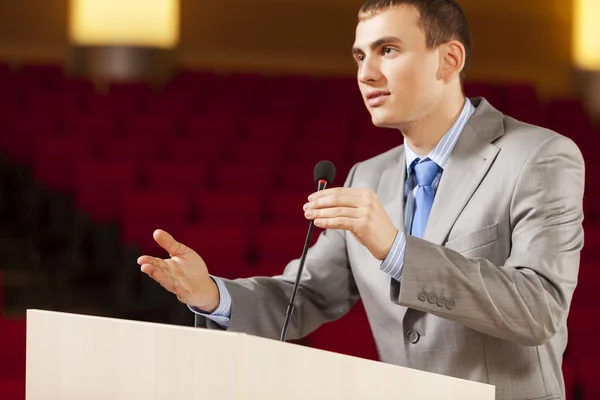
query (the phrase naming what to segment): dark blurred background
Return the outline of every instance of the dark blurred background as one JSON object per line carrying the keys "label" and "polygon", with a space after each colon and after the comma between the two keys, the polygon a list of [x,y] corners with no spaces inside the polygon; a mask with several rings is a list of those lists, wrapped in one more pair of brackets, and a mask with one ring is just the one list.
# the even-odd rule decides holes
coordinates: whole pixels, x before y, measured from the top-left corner
{"label": "dark blurred background", "polygon": [[[335,184],[341,185],[351,165],[402,143],[400,132],[374,128],[357,90],[355,68],[350,53],[360,0],[156,1],[164,4],[153,13],[151,3],[138,0],[19,0],[0,3],[0,399],[25,398],[25,309],[37,308],[192,326],[194,315],[171,295],[140,272],[136,260],[140,254],[166,255],[152,242],[153,229],[164,228],[204,256],[212,274],[229,278],[278,274],[290,260],[300,255],[307,227],[300,208],[313,189],[312,170],[318,159],[329,158],[339,168]],[[587,164],[585,211],[586,244],[569,322],[571,338],[563,367],[569,399],[600,399],[597,338],[599,307],[595,302],[599,238],[594,149],[598,142],[597,115],[600,103],[600,31],[589,17],[600,16],[600,2],[593,0],[510,0],[502,1],[460,0],[471,25],[475,48],[465,87],[468,96],[483,96],[502,111],[521,120],[548,127],[575,140],[582,150]],[[329,324],[298,343],[372,359],[378,359],[361,303],[343,319]]]}

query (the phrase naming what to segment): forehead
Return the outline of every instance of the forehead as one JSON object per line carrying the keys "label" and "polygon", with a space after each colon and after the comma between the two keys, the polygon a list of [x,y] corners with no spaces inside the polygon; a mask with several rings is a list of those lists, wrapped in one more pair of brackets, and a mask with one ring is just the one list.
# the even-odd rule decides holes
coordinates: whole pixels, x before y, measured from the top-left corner
{"label": "forehead", "polygon": [[380,38],[393,36],[398,38],[405,44],[424,42],[425,36],[421,29],[417,23],[418,17],[416,10],[413,7],[403,6],[391,8],[382,12],[377,13],[370,17],[359,21],[356,30],[354,47],[365,49],[372,43]]}

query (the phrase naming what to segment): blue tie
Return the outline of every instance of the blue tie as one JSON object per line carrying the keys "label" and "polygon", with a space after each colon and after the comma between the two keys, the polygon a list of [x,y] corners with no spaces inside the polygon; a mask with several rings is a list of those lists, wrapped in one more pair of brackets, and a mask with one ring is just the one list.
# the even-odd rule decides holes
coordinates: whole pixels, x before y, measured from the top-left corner
{"label": "blue tie", "polygon": [[416,175],[417,186],[418,186],[415,198],[415,207],[414,216],[412,224],[411,235],[422,238],[424,233],[432,206],[434,200],[435,194],[432,184],[439,171],[439,166],[433,161],[428,159],[418,163],[413,167]]}

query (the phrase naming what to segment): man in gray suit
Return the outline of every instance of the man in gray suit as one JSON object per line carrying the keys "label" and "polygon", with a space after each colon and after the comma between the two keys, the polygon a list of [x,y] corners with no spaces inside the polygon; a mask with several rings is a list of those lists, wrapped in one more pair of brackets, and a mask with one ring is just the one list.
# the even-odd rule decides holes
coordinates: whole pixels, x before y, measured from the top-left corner
{"label": "man in gray suit", "polygon": [[[566,319],[577,280],[579,257],[583,245],[582,202],[584,183],[584,161],[574,142],[552,131],[525,124],[502,114],[483,98],[465,99],[461,85],[471,46],[468,25],[460,8],[452,0],[369,0],[360,10],[353,53],[358,69],[358,84],[375,125],[399,129],[405,144],[353,166],[344,186],[312,194],[304,208],[306,218],[325,229],[308,254],[288,337],[303,338],[324,323],[342,317],[361,297],[383,362],[496,385],[497,399],[564,399],[561,359],[567,343]],[[157,229],[153,237],[171,256],[167,261],[144,255],[138,260],[141,269],[203,317],[206,327],[244,332],[277,339],[299,263],[292,260],[281,276],[228,280],[211,277],[200,256],[165,232]]]}

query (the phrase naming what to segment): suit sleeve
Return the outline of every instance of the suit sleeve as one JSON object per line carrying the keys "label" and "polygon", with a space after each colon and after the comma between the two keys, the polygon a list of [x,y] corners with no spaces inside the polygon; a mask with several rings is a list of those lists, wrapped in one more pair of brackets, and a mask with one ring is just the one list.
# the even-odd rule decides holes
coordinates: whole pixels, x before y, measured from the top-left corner
{"label": "suit sleeve", "polygon": [[[292,340],[306,336],[326,322],[338,319],[348,312],[358,299],[358,291],[350,268],[346,245],[345,232],[340,230],[324,230],[320,235],[317,241],[308,251],[296,298],[294,311],[289,325],[287,337]],[[281,275],[273,277],[258,277],[230,280],[222,279],[232,299],[228,331],[238,331],[275,339],[279,338],[299,265],[299,258],[288,263]],[[224,329],[224,327],[205,317],[200,323],[209,328]],[[344,186],[350,187],[356,164],[350,172]],[[303,243],[298,243],[299,248]]]}
{"label": "suit sleeve", "polygon": [[[479,258],[469,259],[450,249],[408,235],[401,286],[397,297],[391,299],[398,304],[449,319],[486,334],[525,345],[537,346],[546,342],[558,331],[566,319],[577,280],[580,252],[583,246],[583,217],[584,163],[580,151],[572,141],[562,136],[554,136],[541,143],[525,163],[516,184],[510,205],[511,251],[504,265],[495,265],[487,259]],[[441,307],[425,299],[424,288],[442,288],[453,297],[451,306]]]}

